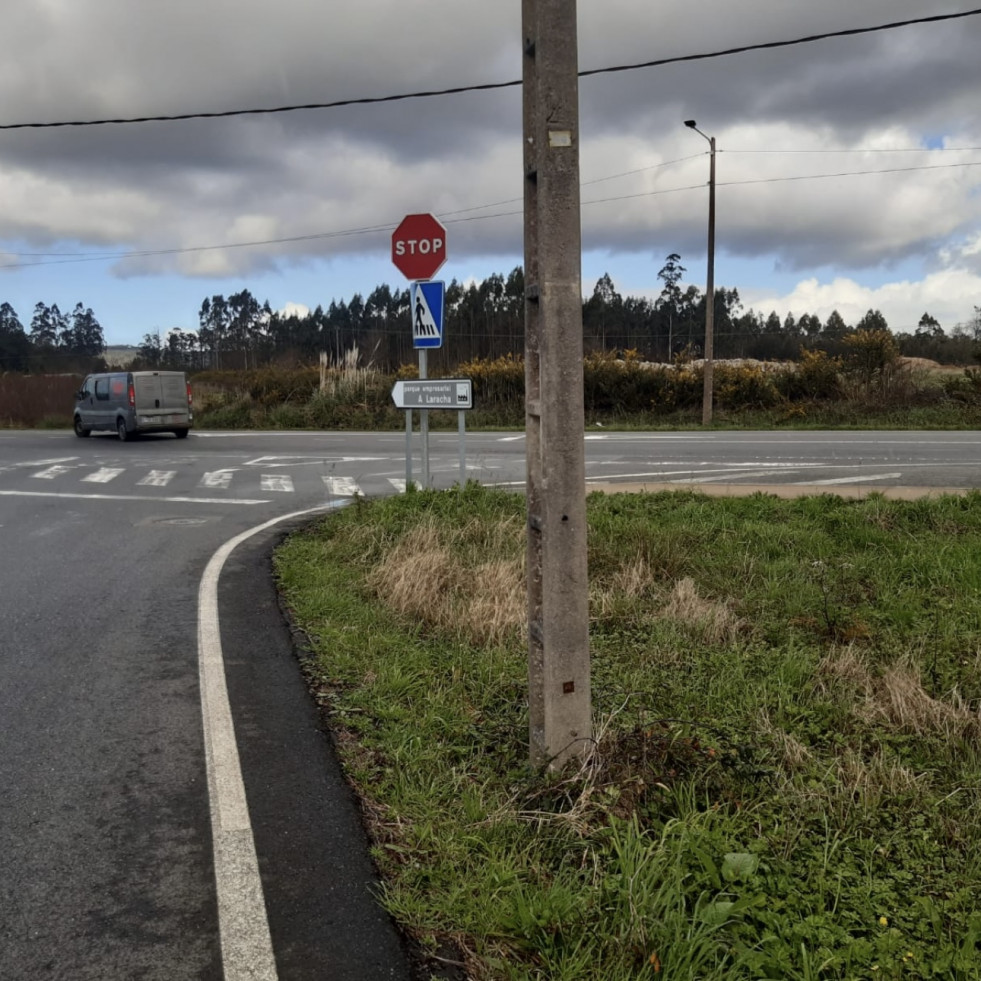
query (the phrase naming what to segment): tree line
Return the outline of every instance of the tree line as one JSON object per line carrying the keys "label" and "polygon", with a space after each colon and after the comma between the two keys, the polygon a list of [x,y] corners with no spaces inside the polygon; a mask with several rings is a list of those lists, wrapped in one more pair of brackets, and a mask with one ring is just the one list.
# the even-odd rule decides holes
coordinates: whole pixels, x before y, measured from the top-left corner
{"label": "tree line", "polygon": [[[410,291],[382,284],[365,297],[359,293],[304,314],[276,312],[245,290],[230,296],[215,295],[205,299],[199,312],[199,330],[171,330],[164,336],[146,334],[139,350],[140,364],[238,370],[274,362],[314,363],[323,353],[333,363],[342,363],[348,351],[357,350],[362,362],[388,372],[414,360]],[[647,360],[666,363],[700,357],[704,346],[705,295],[697,286],[680,286],[685,269],[678,254],[671,253],[657,275],[663,289],[655,299],[620,295],[608,274],[602,275],[583,304],[583,338],[585,352],[635,351]],[[743,309],[737,288],[719,287],[714,296],[714,354],[718,359],[797,360],[802,350],[820,350],[835,358],[850,350],[845,339],[861,332],[891,331],[881,311],[871,309],[853,325],[834,310],[824,321],[812,314],[781,316]],[[493,274],[481,282],[463,284],[454,279],[446,287],[444,317],[444,347],[430,352],[430,366],[451,371],[458,363],[524,352],[524,272],[519,265],[508,274]],[[971,363],[981,341],[981,307],[975,307],[972,319],[947,331],[926,311],[914,330],[891,335],[899,354],[958,364]]]}
{"label": "tree line", "polygon": [[[162,334],[145,334],[137,350],[136,367],[237,370],[273,363],[316,363],[322,355],[338,365],[355,349],[361,361],[387,372],[414,361],[410,291],[381,284],[366,296],[359,293],[304,314],[273,311],[268,301],[261,302],[248,290],[205,298],[200,308],[197,329],[174,328]],[[662,288],[656,299],[620,295],[608,273],[601,276],[582,306],[585,353],[634,351],[647,360],[664,363],[699,358],[704,347],[705,294],[696,286],[681,287],[685,269],[677,252],[669,254],[657,275]],[[719,287],[714,295],[714,355],[718,359],[797,360],[802,350],[821,350],[834,357],[846,352],[845,339],[859,332],[890,331],[882,312],[870,309],[856,324],[848,324],[836,310],[823,320],[812,314],[779,316],[744,309],[737,288]],[[444,347],[430,352],[431,368],[448,372],[461,362],[524,352],[524,272],[519,265],[506,275],[496,273],[478,283],[448,282],[444,314]],[[105,349],[101,328],[91,310],[79,303],[70,315],[39,302],[27,332],[9,304],[0,305],[0,370],[68,371],[71,359],[99,359]],[[958,364],[971,364],[981,341],[981,307],[975,307],[972,319],[946,330],[926,311],[914,330],[891,334],[899,354]]]}
{"label": "tree line", "polygon": [[102,360],[105,350],[103,330],[92,309],[78,302],[71,313],[62,312],[56,303],[49,306],[41,302],[36,304],[28,331],[24,327],[16,312],[9,303],[3,302],[0,306],[0,371],[45,373],[56,372],[87,371]]}

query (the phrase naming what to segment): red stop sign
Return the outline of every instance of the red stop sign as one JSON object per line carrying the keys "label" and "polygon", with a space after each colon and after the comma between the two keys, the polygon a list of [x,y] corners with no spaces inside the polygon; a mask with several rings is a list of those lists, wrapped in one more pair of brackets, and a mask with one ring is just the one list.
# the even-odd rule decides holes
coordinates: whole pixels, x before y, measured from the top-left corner
{"label": "red stop sign", "polygon": [[416,214],[406,216],[398,226],[392,236],[392,262],[409,280],[426,280],[431,278],[446,260],[446,230],[432,214]]}

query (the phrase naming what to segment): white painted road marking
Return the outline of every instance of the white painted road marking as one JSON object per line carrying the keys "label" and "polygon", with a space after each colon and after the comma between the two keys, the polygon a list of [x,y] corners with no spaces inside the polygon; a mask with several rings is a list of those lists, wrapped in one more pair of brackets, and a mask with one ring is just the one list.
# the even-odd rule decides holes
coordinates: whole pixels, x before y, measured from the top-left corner
{"label": "white painted road marking", "polygon": [[176,503],[245,505],[257,505],[271,503],[268,499],[213,498],[178,496],[122,495],[76,493],[64,492],[43,492],[8,490],[0,490],[0,496],[23,497],[118,501],[142,501]]}
{"label": "white painted road marking", "polygon": [[140,486],[166,486],[172,479],[176,475],[176,471],[164,471],[150,470],[146,477],[136,482]]}
{"label": "white painted road marking", "polygon": [[262,491],[271,492],[294,492],[294,487],[292,479],[289,475],[273,474],[262,474],[260,480],[260,487]]}
{"label": "white painted road marking", "polygon": [[730,481],[734,478],[743,478],[771,476],[788,472],[785,467],[778,469],[769,469],[753,471],[745,470],[738,470],[730,471],[714,476],[678,478],[668,482],[675,484],[691,484],[714,483]]}
{"label": "white painted road marking", "polygon": [[124,468],[110,468],[104,467],[82,478],[82,480],[86,482],[107,483],[112,480],[120,474],[124,472]]}
{"label": "white painted road marking", "polygon": [[200,481],[199,486],[211,488],[227,489],[230,485],[234,475],[234,469],[223,470],[205,473]]}
{"label": "white painted road marking", "polygon": [[329,494],[336,496],[360,496],[362,493],[358,484],[353,478],[345,477],[333,477],[323,476],[322,479],[326,487]]}
{"label": "white painted road marking", "polygon": [[245,531],[224,544],[210,559],[200,582],[198,605],[198,650],[201,702],[210,805],[224,981],[277,981],[277,972],[229,701],[221,643],[218,607],[218,582],[224,563],[237,545],[280,522],[341,506],[346,502],[340,502],[278,517]]}
{"label": "white painted road marking", "polygon": [[53,479],[65,473],[69,472],[70,468],[59,465],[53,465],[44,470],[38,472],[31,475],[32,478],[45,479]]}
{"label": "white painted road marking", "polygon": [[[406,489],[406,482],[404,479],[388,478],[388,481],[394,489],[400,493],[405,493]],[[416,481],[412,481],[416,490],[421,490],[422,486],[420,482]]]}
{"label": "white painted road marking", "polygon": [[873,475],[868,474],[864,475],[808,481],[793,482],[797,484],[811,486],[828,486],[841,484],[864,483],[869,481],[891,479],[898,479],[902,477],[902,473],[888,473]]}
{"label": "white painted road marking", "polygon": [[372,456],[319,456],[277,455],[259,457],[245,462],[244,466],[261,466],[270,468],[310,466],[324,466],[356,462],[372,462],[390,459],[388,457]]}
{"label": "white painted road marking", "polygon": [[[56,458],[21,462],[10,464],[9,468],[25,468],[49,466],[53,464],[68,463],[72,462],[78,459],[77,457],[70,457],[66,458]],[[8,470],[8,467],[3,468]]]}

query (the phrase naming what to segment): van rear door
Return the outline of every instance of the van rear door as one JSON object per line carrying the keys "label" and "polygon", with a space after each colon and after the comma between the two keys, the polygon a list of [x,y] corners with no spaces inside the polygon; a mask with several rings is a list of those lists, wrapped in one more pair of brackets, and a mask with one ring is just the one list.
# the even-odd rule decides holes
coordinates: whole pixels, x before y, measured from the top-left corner
{"label": "van rear door", "polygon": [[165,428],[173,426],[186,427],[190,424],[186,377],[183,372],[134,372],[132,376],[135,394],[136,424],[137,428],[156,427]]}

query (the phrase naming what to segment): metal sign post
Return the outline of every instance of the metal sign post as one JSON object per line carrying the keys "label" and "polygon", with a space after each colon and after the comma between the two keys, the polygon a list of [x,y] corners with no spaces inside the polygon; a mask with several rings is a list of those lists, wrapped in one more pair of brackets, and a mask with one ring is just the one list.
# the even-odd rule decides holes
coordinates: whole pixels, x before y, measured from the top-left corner
{"label": "metal sign post", "polygon": [[[465,411],[473,408],[472,379],[443,379],[400,380],[395,383],[391,395],[396,408],[405,409],[409,420],[414,409],[419,409],[421,416],[428,414],[429,409],[458,409],[458,421],[460,476],[461,487],[466,481],[465,442]],[[410,430],[407,430],[407,474],[411,473],[411,464],[408,458],[411,454]],[[424,451],[424,474],[428,472],[428,457]]]}
{"label": "metal sign post", "polygon": [[[429,418],[428,409],[422,408],[419,413],[420,421],[420,432],[422,448],[422,483],[424,489],[430,489],[429,450]],[[426,380],[428,376],[428,351],[420,348],[418,352],[419,376],[420,380]]]}
{"label": "metal sign post", "polygon": [[[442,347],[445,283],[429,281],[447,259],[446,232],[442,224],[430,213],[406,215],[392,234],[392,261],[403,274],[413,282],[410,288],[410,314],[412,319],[413,345],[418,350],[419,378],[426,381],[428,374],[427,350]],[[420,406],[420,432],[422,443],[422,486],[428,489],[430,485],[429,454],[429,427],[428,408]],[[411,456],[412,408],[408,408],[406,414],[406,487],[411,483]]]}

